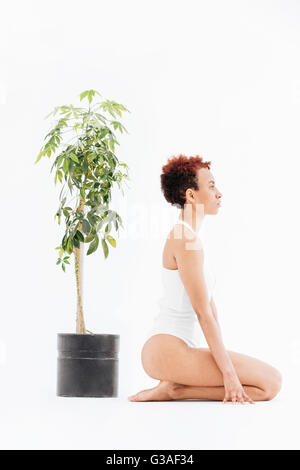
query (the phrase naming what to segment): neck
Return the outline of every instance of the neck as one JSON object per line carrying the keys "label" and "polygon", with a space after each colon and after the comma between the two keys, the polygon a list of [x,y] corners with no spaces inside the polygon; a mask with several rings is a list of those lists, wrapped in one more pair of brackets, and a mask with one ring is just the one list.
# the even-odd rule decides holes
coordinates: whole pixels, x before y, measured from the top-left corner
{"label": "neck", "polygon": [[184,208],[181,209],[179,219],[184,221],[190,225],[193,229],[195,232],[199,232],[201,228],[204,221],[205,213],[204,215],[202,204],[198,211],[196,210],[192,204],[186,204]]}

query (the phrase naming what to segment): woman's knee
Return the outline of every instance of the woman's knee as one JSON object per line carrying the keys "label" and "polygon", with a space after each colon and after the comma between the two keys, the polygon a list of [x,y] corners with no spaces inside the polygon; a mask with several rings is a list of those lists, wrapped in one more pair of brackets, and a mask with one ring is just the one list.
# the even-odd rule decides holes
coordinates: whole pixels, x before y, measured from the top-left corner
{"label": "woman's knee", "polygon": [[271,400],[277,396],[277,395],[281,389],[282,385],[282,376],[280,372],[276,369],[272,367],[272,371],[269,376],[265,386],[266,400]]}
{"label": "woman's knee", "polygon": [[274,367],[265,362],[253,357],[235,353],[231,351],[233,361],[239,376],[242,383],[254,386],[259,388],[264,392],[261,394],[263,400],[272,400],[279,392],[282,385],[282,377],[280,372]]}

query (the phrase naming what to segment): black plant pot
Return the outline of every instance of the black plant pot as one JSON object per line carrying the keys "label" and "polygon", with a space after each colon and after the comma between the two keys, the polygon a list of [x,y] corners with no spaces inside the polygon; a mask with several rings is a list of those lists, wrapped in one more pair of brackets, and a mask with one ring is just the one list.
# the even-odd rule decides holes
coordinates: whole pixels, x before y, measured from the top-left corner
{"label": "black plant pot", "polygon": [[118,383],[119,361],[118,356],[120,335],[110,334],[58,334],[57,386],[57,396],[70,397],[118,397]]}

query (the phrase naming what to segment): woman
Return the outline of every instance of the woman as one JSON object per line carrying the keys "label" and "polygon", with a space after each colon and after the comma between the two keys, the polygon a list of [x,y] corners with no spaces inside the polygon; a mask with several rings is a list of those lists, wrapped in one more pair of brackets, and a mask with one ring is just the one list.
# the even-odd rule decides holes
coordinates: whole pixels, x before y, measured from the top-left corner
{"label": "woman", "polygon": [[[155,401],[183,399],[202,399],[238,402],[242,404],[263,400],[270,400],[278,394],[282,380],[280,372],[270,365],[255,358],[225,349],[221,335],[216,306],[212,297],[213,283],[201,237],[201,226],[205,216],[219,213],[221,194],[217,188],[210,167],[211,162],[204,162],[200,156],[188,157],[181,155],[168,160],[162,170],[161,187],[167,201],[181,209],[180,217],[167,238],[163,252],[163,267],[164,295],[160,302],[161,307],[149,336],[142,349],[141,357],[144,370],[151,377],[161,381],[157,386],[128,397],[129,401]],[[201,348],[194,339],[195,321],[201,326],[209,348]]]}

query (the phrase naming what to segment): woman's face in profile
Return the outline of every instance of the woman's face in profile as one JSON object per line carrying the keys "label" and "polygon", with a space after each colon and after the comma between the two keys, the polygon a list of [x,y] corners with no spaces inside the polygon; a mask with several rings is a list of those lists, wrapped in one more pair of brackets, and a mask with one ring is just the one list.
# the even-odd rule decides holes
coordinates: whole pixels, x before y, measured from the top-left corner
{"label": "woman's face in profile", "polygon": [[209,169],[205,168],[202,168],[197,171],[198,178],[199,190],[195,192],[195,199],[197,204],[203,204],[204,214],[217,214],[219,209],[222,195],[222,193],[217,189],[213,175]]}

